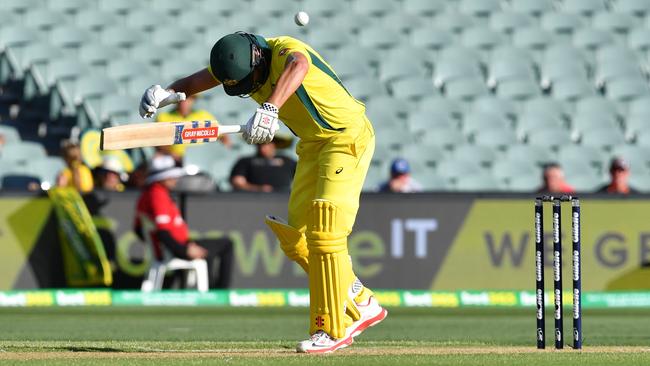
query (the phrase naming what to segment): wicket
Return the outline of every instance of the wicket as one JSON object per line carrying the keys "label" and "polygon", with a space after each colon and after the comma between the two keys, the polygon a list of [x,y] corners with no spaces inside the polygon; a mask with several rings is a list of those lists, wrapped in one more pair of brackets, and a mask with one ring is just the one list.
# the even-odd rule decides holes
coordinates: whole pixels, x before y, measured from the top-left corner
{"label": "wicket", "polygon": [[580,203],[578,198],[567,195],[563,195],[559,197],[543,196],[535,198],[535,216],[534,220],[535,230],[535,265],[536,287],[537,349],[545,349],[545,309],[544,286],[544,241],[543,206],[545,202],[552,202],[553,258],[553,266],[555,345],[555,349],[562,349],[564,340],[563,321],[562,280],[562,240],[561,217],[561,202],[570,202],[572,215],[571,219],[572,225],[572,264],[573,274],[572,278],[573,292],[573,349],[582,349],[582,324],[580,258],[581,254],[580,231]]}

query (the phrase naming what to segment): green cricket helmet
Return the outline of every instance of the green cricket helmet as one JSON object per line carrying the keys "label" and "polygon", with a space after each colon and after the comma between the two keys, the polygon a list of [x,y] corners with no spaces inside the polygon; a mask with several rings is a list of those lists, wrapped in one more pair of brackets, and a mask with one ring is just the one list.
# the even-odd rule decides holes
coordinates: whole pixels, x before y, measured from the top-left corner
{"label": "green cricket helmet", "polygon": [[216,42],[211,51],[210,62],[211,69],[216,78],[222,83],[226,94],[233,96],[247,96],[252,94],[260,88],[266,81],[269,75],[271,51],[265,39],[261,36],[243,32],[237,32],[223,37]]}

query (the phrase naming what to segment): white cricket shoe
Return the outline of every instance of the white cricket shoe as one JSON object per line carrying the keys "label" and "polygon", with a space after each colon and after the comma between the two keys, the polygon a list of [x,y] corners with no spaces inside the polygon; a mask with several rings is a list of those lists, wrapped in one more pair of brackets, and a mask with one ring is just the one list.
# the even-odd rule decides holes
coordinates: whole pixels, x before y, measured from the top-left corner
{"label": "white cricket shoe", "polygon": [[361,317],[346,329],[346,334],[350,334],[352,338],[357,336],[363,332],[364,330],[377,324],[387,317],[387,310],[381,307],[374,296],[370,296],[366,303],[358,304],[356,305],[360,313]]}
{"label": "white cricket shoe", "polygon": [[309,340],[302,341],[297,345],[296,350],[299,353],[329,353],[348,346],[352,344],[353,340],[349,332],[346,332],[346,337],[339,339],[335,339],[321,329],[313,334]]}

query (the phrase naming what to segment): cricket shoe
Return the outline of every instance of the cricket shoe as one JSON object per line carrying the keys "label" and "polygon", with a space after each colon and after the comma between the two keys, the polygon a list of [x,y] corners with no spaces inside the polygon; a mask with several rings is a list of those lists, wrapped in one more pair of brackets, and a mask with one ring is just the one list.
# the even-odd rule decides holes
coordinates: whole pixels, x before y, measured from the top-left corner
{"label": "cricket shoe", "polygon": [[309,340],[302,341],[297,345],[296,350],[299,353],[311,353],[315,354],[322,353],[330,353],[342,348],[345,348],[353,343],[353,339],[349,332],[346,332],[346,336],[340,339],[336,339],[332,337],[324,331],[319,330],[313,334]]}
{"label": "cricket shoe", "polygon": [[348,327],[347,326],[346,334],[350,334],[353,338],[361,334],[366,329],[379,323],[387,317],[387,310],[381,307],[374,296],[370,296],[366,303],[356,304],[361,316],[360,319],[356,321]]}

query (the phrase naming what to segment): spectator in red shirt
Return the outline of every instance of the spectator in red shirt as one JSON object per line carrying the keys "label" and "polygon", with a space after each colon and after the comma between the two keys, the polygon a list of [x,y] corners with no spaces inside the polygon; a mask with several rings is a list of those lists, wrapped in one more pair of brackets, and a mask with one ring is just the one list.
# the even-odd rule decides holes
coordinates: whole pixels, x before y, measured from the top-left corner
{"label": "spectator in red shirt", "polygon": [[560,165],[556,163],[549,163],[544,166],[543,173],[543,180],[544,184],[539,190],[540,193],[567,193],[565,194],[575,193],[575,189],[570,185],[566,182],[565,178],[564,173]]}
{"label": "spectator in red shirt", "polygon": [[[229,238],[190,240],[188,227],[171,195],[170,191],[174,189],[179,178],[185,174],[184,169],[176,166],[173,158],[167,154],[153,158],[150,168],[142,193],[137,202],[137,213],[134,228],[136,233],[143,239],[145,234],[151,235],[152,242],[154,246],[154,254],[158,259],[162,259],[165,250],[169,252],[176,257],[184,259],[206,259],[210,278],[209,282],[210,288],[227,288],[230,282],[233,253],[233,244]],[[155,226],[155,230],[150,233],[143,233],[140,215],[145,215]],[[214,270],[216,258],[220,259],[218,275]]]}

